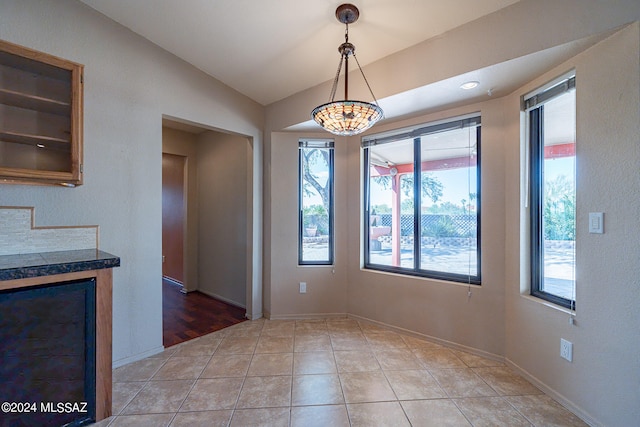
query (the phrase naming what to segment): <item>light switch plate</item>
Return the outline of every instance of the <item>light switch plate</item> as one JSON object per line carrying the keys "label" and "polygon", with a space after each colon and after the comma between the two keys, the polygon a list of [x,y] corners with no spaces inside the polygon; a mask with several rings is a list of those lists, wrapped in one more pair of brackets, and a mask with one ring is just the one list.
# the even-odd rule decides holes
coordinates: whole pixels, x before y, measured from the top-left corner
{"label": "light switch plate", "polygon": [[604,230],[603,217],[603,212],[590,212],[589,215],[589,233],[599,234],[603,234]]}

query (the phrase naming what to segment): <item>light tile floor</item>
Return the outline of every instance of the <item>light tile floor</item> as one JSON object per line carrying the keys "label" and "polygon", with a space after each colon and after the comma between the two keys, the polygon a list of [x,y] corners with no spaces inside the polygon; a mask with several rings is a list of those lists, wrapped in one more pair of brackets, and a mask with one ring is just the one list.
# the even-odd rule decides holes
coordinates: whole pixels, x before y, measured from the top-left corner
{"label": "light tile floor", "polygon": [[115,369],[113,373],[113,417],[93,425],[102,427],[219,426],[245,427],[350,426],[587,426],[581,420],[503,364],[498,362],[346,318],[321,320],[275,321],[264,320],[248,321],[167,349],[161,354]]}

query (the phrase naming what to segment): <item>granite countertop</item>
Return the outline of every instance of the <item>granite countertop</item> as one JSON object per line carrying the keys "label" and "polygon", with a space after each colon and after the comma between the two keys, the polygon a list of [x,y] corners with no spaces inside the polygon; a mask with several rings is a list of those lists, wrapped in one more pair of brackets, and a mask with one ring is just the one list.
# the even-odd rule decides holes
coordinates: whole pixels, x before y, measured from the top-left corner
{"label": "granite countertop", "polygon": [[84,249],[78,250],[49,252],[8,255],[0,255],[0,281],[20,279],[92,270],[111,268],[120,266],[120,258],[97,249]]}

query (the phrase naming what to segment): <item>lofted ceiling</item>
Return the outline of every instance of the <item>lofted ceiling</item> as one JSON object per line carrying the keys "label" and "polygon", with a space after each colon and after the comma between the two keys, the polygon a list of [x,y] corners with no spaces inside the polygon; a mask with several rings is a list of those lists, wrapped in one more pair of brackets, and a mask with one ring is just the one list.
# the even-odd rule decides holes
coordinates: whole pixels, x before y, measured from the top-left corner
{"label": "lofted ceiling", "polygon": [[[344,26],[335,17],[335,9],[344,2],[337,0],[80,0],[89,6],[264,106],[268,105],[315,86],[330,81],[334,78],[340,56],[337,48],[344,40]],[[360,19],[349,27],[349,40],[356,46],[358,61],[363,66],[509,6],[521,0],[359,0],[353,2],[360,10]],[[601,34],[547,49],[383,98],[378,100],[386,119],[397,119],[418,113],[481,101],[505,95],[602,39],[605,35]],[[318,130],[319,126],[311,119],[285,128],[294,131]],[[467,91],[459,89],[462,83],[473,80],[481,82],[477,88]],[[376,82],[371,80],[371,85],[375,92]]]}
{"label": "lofted ceiling", "polygon": [[[344,40],[344,26],[335,17],[335,10],[343,1],[329,0],[81,0],[86,4],[261,104],[267,105],[334,78],[339,59],[337,48]],[[359,0],[353,2],[360,10],[360,19],[349,27],[350,41],[355,45],[359,62],[363,66],[498,10],[519,0]]]}

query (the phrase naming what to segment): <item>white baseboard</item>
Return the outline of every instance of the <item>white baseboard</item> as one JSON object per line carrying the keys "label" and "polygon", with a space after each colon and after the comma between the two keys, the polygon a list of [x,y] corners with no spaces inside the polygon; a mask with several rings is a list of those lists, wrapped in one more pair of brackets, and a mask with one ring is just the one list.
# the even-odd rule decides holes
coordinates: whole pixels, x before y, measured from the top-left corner
{"label": "white baseboard", "polygon": [[[413,331],[381,322],[357,315],[344,313],[289,314],[279,315],[273,315],[269,312],[264,312],[264,318],[271,320],[305,320],[335,318],[350,318],[377,326],[389,330],[442,345],[446,347],[467,352],[479,356],[504,363],[556,401],[592,427],[604,427],[581,407],[572,402],[564,396],[548,386],[512,361],[501,356],[446,340]],[[162,346],[136,355],[114,361],[111,365],[115,368],[155,355],[165,350]],[[200,292],[240,308],[246,307],[216,294],[199,290]],[[263,317],[263,312],[251,317],[247,316],[251,321]]]}
{"label": "white baseboard", "polygon": [[347,318],[347,313],[329,313],[307,314],[294,314],[276,315],[272,315],[269,313],[265,313],[265,317],[270,320],[310,320],[315,319],[338,318]]}
{"label": "white baseboard", "polygon": [[247,314],[249,313],[245,313],[245,317],[249,320],[255,320],[259,319],[263,317],[263,313],[260,312],[252,315]]}
{"label": "white baseboard", "polygon": [[572,402],[564,396],[546,385],[537,378],[511,361],[502,356],[497,355],[473,348],[445,340],[401,328],[370,319],[355,315],[349,314],[348,317],[379,326],[402,334],[419,338],[451,348],[461,350],[469,353],[505,363],[508,366],[556,401],[592,427],[605,427],[600,423],[587,413],[584,409]]}
{"label": "white baseboard", "polygon": [[574,414],[591,427],[604,427],[604,425],[600,423],[587,413],[584,409],[577,405],[555,390],[549,387],[537,378],[507,358],[505,362],[508,366],[524,378],[541,390],[547,395],[556,401]]}
{"label": "white baseboard", "polygon": [[163,352],[165,350],[164,346],[160,346],[148,351],[131,356],[124,358],[112,361],[112,369],[114,369],[143,359]]}
{"label": "white baseboard", "polygon": [[239,308],[246,309],[246,305],[237,302],[217,294],[212,292],[206,291],[202,289],[197,289],[197,291],[214,298],[226,303],[234,306]]}
{"label": "white baseboard", "polygon": [[363,317],[358,315],[348,314],[348,317],[384,328],[405,335],[415,337],[447,347],[462,351],[489,359],[504,363],[505,361],[504,357],[481,350],[456,343],[413,331]]}
{"label": "white baseboard", "polygon": [[184,284],[176,279],[172,278],[168,276],[162,276],[163,280],[166,280],[172,283],[173,284],[180,286],[184,288]]}

